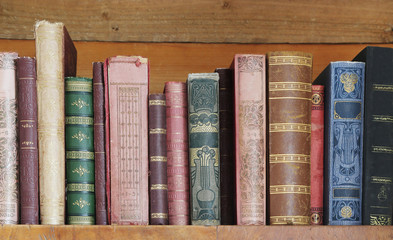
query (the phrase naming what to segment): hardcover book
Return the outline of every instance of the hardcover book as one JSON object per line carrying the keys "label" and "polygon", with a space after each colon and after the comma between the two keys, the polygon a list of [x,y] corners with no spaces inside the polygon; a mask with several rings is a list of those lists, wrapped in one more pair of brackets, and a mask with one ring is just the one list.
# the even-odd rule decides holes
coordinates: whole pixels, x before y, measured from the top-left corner
{"label": "hardcover book", "polygon": [[189,184],[188,143],[188,134],[187,125],[188,119],[187,104],[187,85],[183,82],[165,82],[166,111],[167,133],[167,164],[168,202],[169,224],[172,225],[190,225],[189,202],[190,197]]}
{"label": "hardcover book", "polygon": [[220,172],[219,165],[220,161],[219,148],[219,101],[218,97],[219,85],[218,83],[219,77],[218,73],[196,73],[194,74],[189,74],[187,82],[188,88],[188,110],[189,154],[189,160],[191,189],[190,190],[191,198],[190,202],[191,216],[191,225],[220,225]]}
{"label": "hardcover book", "polygon": [[270,184],[269,188],[270,194],[270,225],[301,225],[310,224],[310,178],[311,102],[312,55],[308,53],[298,52],[270,52],[268,55],[268,71],[269,117],[269,164]]}
{"label": "hardcover book", "polygon": [[353,59],[365,63],[365,80],[364,117],[363,160],[364,165],[363,178],[363,185],[362,223],[365,225],[392,225],[393,201],[393,98],[393,48],[367,47]]}
{"label": "hardcover book", "polygon": [[46,21],[36,22],[35,29],[36,59],[37,63],[37,92],[38,126],[39,172],[40,210],[40,216],[41,224],[64,224],[65,220],[65,140],[64,130],[65,126],[64,99],[64,78],[70,76],[75,76],[76,72],[76,67],[77,53],[72,41],[63,23],[50,23]]}
{"label": "hardcover book", "polygon": [[266,225],[266,158],[267,154],[266,147],[267,140],[266,121],[266,80],[265,55],[235,55],[234,61],[235,83],[234,92],[235,104],[236,146],[236,164],[237,222],[238,225]]}
{"label": "hardcover book", "polygon": [[149,221],[148,175],[148,97],[149,71],[147,58],[139,57],[118,56],[109,58],[106,61],[109,97],[109,108],[105,110],[109,112],[110,140],[106,143],[110,145],[110,186],[111,204],[110,208],[111,220],[111,224],[118,224],[147,225]]}
{"label": "hardcover book", "polygon": [[325,133],[324,184],[324,224],[329,225],[360,225],[362,222],[362,218],[361,208],[362,200],[363,130],[365,67],[364,63],[360,62],[347,62],[331,62],[327,68],[322,72],[314,82],[317,85],[325,85]]}
{"label": "hardcover book", "polygon": [[0,52],[0,140],[0,149],[1,147],[0,161],[0,224],[17,224],[19,220],[19,181],[17,145],[17,108],[15,60],[16,60],[19,54],[12,52]]}
{"label": "hardcover book", "polygon": [[94,174],[95,170],[94,161],[94,141],[93,95],[92,79],[88,78],[74,77],[65,77],[65,136],[66,158],[67,194],[67,224],[74,224],[90,225],[95,224],[95,211]]}
{"label": "hardcover book", "polygon": [[36,61],[34,58],[26,57],[16,59],[18,94],[18,119],[19,141],[19,161],[20,183],[20,208],[21,224],[39,224],[39,207],[38,174],[38,156],[37,121],[37,102],[36,79]]}
{"label": "hardcover book", "polygon": [[312,85],[312,99],[311,122],[311,160],[310,158],[311,176],[310,194],[311,204],[311,225],[323,225],[323,164],[324,150],[323,152],[324,144],[324,85]]}

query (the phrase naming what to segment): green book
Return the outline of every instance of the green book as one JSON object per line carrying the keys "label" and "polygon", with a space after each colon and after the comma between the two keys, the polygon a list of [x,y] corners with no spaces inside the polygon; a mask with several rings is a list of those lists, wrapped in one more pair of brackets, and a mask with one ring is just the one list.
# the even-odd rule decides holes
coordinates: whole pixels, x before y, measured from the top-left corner
{"label": "green book", "polygon": [[188,117],[189,123],[188,127],[189,133],[189,158],[191,190],[190,195],[191,221],[192,225],[220,225],[220,194],[219,145],[219,108],[218,93],[219,89],[218,84],[219,77],[218,73],[202,73],[200,74],[189,74],[187,83],[188,87]]}
{"label": "green book", "polygon": [[93,102],[92,79],[75,77],[67,77],[65,80],[65,139],[66,161],[67,195],[67,224],[95,224],[95,216],[94,171],[94,147],[93,142],[94,138],[93,133],[94,128],[93,121]]}

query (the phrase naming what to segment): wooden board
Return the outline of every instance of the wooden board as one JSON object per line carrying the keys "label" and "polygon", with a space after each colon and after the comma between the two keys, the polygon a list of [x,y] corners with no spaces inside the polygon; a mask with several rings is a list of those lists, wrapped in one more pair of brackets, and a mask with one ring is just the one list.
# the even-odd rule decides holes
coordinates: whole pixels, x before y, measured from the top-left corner
{"label": "wooden board", "polygon": [[24,0],[14,0],[10,1],[0,1],[0,38],[15,39],[33,39],[33,26],[36,20],[45,20],[65,22],[73,40],[106,41],[167,42],[253,43],[393,43],[393,2],[388,0],[372,0],[368,1],[358,0],[347,1],[335,0],[320,1],[316,0],[227,0],[163,0],[149,1],[127,0],[108,1],[96,0],[69,0],[65,1],[43,0],[28,1]]}
{"label": "wooden board", "polygon": [[[222,67],[229,67],[236,53],[245,53],[264,54],[269,51],[279,51],[284,50],[309,52],[314,55],[313,64],[313,79],[315,79],[323,69],[327,66],[330,61],[341,61],[352,60],[367,44],[339,44],[335,45],[331,44],[202,44],[180,43],[123,43],[101,42],[75,42],[78,53],[77,72],[78,76],[88,77],[92,77],[92,62],[97,61],[103,61],[108,57],[118,55],[140,55],[149,58],[150,64],[150,92],[155,93],[162,92],[165,81],[186,81],[188,73],[209,72],[213,72],[215,68]],[[35,46],[33,40],[0,40],[0,51],[18,51],[20,56],[35,56]],[[393,47],[393,44],[381,44],[376,46]]]}

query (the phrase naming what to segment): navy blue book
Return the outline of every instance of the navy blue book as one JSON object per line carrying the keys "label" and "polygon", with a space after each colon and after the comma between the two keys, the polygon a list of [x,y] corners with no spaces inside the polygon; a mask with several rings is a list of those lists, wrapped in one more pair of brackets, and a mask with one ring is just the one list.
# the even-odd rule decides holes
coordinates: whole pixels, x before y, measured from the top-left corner
{"label": "navy blue book", "polygon": [[324,223],[328,225],[362,225],[362,183],[363,135],[364,91],[365,64],[362,62],[331,62],[329,65],[314,82],[314,84],[325,85],[325,122],[324,191]]}

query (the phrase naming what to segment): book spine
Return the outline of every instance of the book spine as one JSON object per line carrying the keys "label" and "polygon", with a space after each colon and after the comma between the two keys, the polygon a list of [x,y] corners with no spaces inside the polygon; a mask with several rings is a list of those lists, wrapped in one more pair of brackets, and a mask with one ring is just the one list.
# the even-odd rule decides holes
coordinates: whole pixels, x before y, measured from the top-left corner
{"label": "book spine", "polygon": [[233,69],[227,68],[223,68],[214,70],[219,74],[219,111],[220,133],[220,188],[221,218],[221,225],[232,225],[236,224],[236,179],[232,176],[236,176],[235,163],[236,165],[235,156],[235,139],[234,108],[234,74]]}
{"label": "book spine", "polygon": [[166,141],[166,103],[164,94],[149,94],[149,158],[150,180],[150,225],[168,225],[168,198],[167,175],[167,164]]}
{"label": "book spine", "polygon": [[90,225],[95,224],[95,205],[94,182],[94,142],[93,92],[92,79],[88,78],[72,77],[65,77],[65,120],[66,164],[67,190],[67,224],[77,224]]}
{"label": "book spine", "polygon": [[266,137],[267,133],[266,128],[266,80],[265,55],[235,55],[234,63],[235,75],[235,113],[236,135],[236,167],[237,211],[237,225],[266,225],[266,220],[266,141]]}
{"label": "book spine", "polygon": [[307,53],[297,52],[272,52],[268,54],[269,126],[269,164],[270,184],[269,188],[270,194],[270,225],[280,225],[284,224],[297,225],[310,224],[310,152],[311,148],[310,144],[311,136],[311,97],[312,55]]}
{"label": "book spine", "polygon": [[105,152],[105,116],[104,87],[103,62],[93,62],[93,90],[94,112],[94,141],[95,163],[95,190],[96,212],[96,225],[107,225],[108,223],[107,219],[106,200],[106,180],[105,169],[106,165]]}
{"label": "book spine", "polygon": [[38,158],[37,115],[37,102],[36,79],[36,62],[34,58],[24,57],[17,59],[16,63],[18,90],[18,119],[19,143],[20,195],[20,200],[21,204],[20,208],[21,224],[39,224],[39,207],[38,174]]}
{"label": "book spine", "polygon": [[323,152],[324,144],[324,85],[312,85],[312,99],[311,122],[311,156],[310,160],[311,174],[310,197],[311,205],[311,225],[323,225],[323,162],[324,150]]}
{"label": "book spine", "polygon": [[364,63],[356,62],[332,62],[328,68],[329,72],[326,75],[326,82],[325,93],[326,99],[325,103],[326,107],[325,122],[327,123],[325,127],[325,176],[325,193],[326,205],[324,215],[324,223],[328,225],[360,225],[362,222],[361,216],[362,192],[362,174],[363,128],[364,70],[365,72]]}
{"label": "book spine", "polygon": [[111,196],[111,224],[117,224],[147,225],[149,221],[148,175],[148,90],[149,79],[148,64],[148,59],[140,57],[129,57],[121,56],[108,59],[108,72],[110,119],[110,140]]}
{"label": "book spine", "polygon": [[191,225],[220,225],[220,172],[219,165],[220,161],[219,148],[219,107],[218,96],[219,86],[218,82],[219,78],[218,73],[203,73],[201,74],[189,74],[187,82],[188,86],[188,114],[189,146],[189,159],[191,190],[191,194],[190,209],[192,210],[191,217]]}
{"label": "book spine", "polygon": [[108,75],[108,71],[109,59],[107,59],[104,63],[103,71],[104,73],[104,91],[105,123],[104,127],[105,131],[105,154],[106,162],[105,171],[106,169],[105,182],[106,195],[107,205],[106,205],[108,225],[112,224],[111,223],[111,172],[110,165],[111,167],[110,148],[110,119],[109,96],[109,90]]}
{"label": "book spine", "polygon": [[18,53],[2,52],[0,54],[0,119],[0,147],[1,151],[0,160],[1,165],[0,172],[0,197],[0,224],[17,224],[19,220],[19,191],[18,187],[19,171],[17,148],[17,114],[16,79],[15,60],[18,56]]}
{"label": "book spine", "polygon": [[168,201],[169,223],[171,225],[190,225],[189,202],[190,197],[189,186],[188,144],[187,115],[188,115],[187,108],[187,85],[183,82],[165,82],[167,136],[167,159],[168,191]]}

